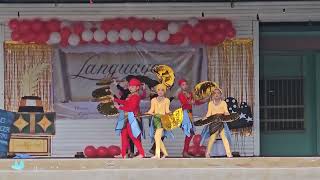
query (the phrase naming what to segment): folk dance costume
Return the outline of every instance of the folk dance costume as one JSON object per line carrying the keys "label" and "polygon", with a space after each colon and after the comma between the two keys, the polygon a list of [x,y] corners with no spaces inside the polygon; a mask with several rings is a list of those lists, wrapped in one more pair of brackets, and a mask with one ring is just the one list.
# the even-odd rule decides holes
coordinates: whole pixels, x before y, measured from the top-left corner
{"label": "folk dance costume", "polygon": [[[127,88],[122,87],[122,86],[117,83],[116,82],[116,86],[119,91],[121,101],[122,100],[128,99],[127,98],[130,94],[130,90]],[[134,155],[134,145],[133,141],[129,138],[129,148],[130,152],[128,152],[128,156],[131,157],[135,156]],[[141,99],[144,99],[146,96],[146,89],[144,88],[142,88],[142,92],[140,96]],[[143,125],[142,121],[138,121],[140,129],[141,129],[142,132],[143,130]],[[141,141],[141,137],[139,140]]]}
{"label": "folk dance costume", "polygon": [[[230,143],[231,138],[229,129],[226,123],[218,122],[213,122],[211,123],[206,125],[201,133],[202,139],[201,143],[203,143],[206,138],[210,137],[208,143],[206,153],[206,157],[210,157],[210,153],[212,149],[212,147],[216,139],[218,134],[219,134],[222,140],[227,156],[228,157],[232,157],[232,154],[230,148]],[[216,104],[212,101],[211,100],[208,104],[208,110],[206,115],[206,119],[207,118],[214,115],[230,115],[227,106],[226,102],[222,100],[219,100],[221,101],[217,104]],[[219,92],[222,93],[222,91],[218,88],[214,90]]]}
{"label": "folk dance costume", "polygon": [[140,102],[141,98],[138,92],[140,85],[140,81],[136,79],[131,79],[129,82],[129,86],[134,87],[136,87],[135,92],[131,92],[131,93],[127,98],[126,100],[122,100],[120,99],[114,98],[114,102],[116,102],[121,105],[118,108],[120,112],[118,119],[118,121],[115,129],[117,133],[121,133],[121,141],[122,145],[121,152],[122,157],[125,158],[127,149],[129,145],[129,137],[133,142],[134,144],[137,148],[140,156],[143,157],[145,156],[144,150],[141,143],[141,139],[142,131],[140,126],[139,125],[138,121],[141,121],[139,117],[140,113]]}
{"label": "folk dance costume", "polygon": [[[183,157],[190,157],[192,156],[188,154],[189,146],[194,134],[195,134],[195,129],[192,122],[192,108],[193,100],[192,93],[185,91],[182,88],[182,91],[178,93],[178,98],[181,104],[182,110],[183,108],[183,121],[181,127],[185,135],[184,146],[183,151],[182,153]],[[183,79],[182,79],[178,81],[180,87],[186,83],[187,83],[187,81]]]}
{"label": "folk dance costume", "polygon": [[[169,107],[170,105],[170,101],[168,98],[159,96],[154,98],[151,101],[151,105],[150,110],[146,113],[153,115],[150,125],[150,135],[152,142],[154,138],[155,146],[155,158],[160,158],[160,150],[163,154],[163,158],[164,157],[168,156],[168,154],[165,146],[162,140],[162,136],[173,136],[172,132],[164,130],[161,121],[161,115],[164,115],[170,113]],[[167,86],[160,84],[156,86],[157,93],[161,89],[165,94]]]}

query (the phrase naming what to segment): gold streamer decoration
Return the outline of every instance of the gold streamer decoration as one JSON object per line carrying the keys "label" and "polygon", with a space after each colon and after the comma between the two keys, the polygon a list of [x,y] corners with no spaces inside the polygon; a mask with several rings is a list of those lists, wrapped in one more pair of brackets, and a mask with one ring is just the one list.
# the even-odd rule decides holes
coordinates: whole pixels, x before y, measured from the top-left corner
{"label": "gold streamer decoration", "polygon": [[214,89],[219,88],[218,84],[214,82],[208,81],[204,81],[199,83],[194,87],[193,93],[195,101],[196,100],[202,100],[207,98],[211,96],[211,95],[214,90]]}
{"label": "gold streamer decoration", "polygon": [[172,130],[181,126],[183,119],[183,112],[182,108],[180,108],[176,110],[171,114],[162,115],[160,116],[162,127],[166,130]]}
{"label": "gold streamer decoration", "polygon": [[37,81],[33,81],[31,91],[33,91],[33,95],[41,97],[45,111],[53,111],[52,84],[52,69],[51,65],[52,61],[53,51],[52,47],[47,45],[30,44],[26,44],[7,41],[4,45],[5,71],[5,109],[11,111],[17,111],[19,106],[19,101],[26,93],[22,85],[23,77],[26,74],[30,67],[34,67],[34,68],[40,64],[46,64],[44,70],[41,66],[42,71],[37,74]]}
{"label": "gold streamer decoration", "polygon": [[252,48],[253,42],[251,39],[236,39],[234,40],[227,40],[222,44],[216,47],[207,47],[208,65],[208,77],[209,81],[217,82],[219,86],[223,91],[226,97],[231,96],[238,100],[238,102],[244,101],[248,103],[251,107],[254,107],[254,89],[253,85],[254,81],[253,73],[254,69]]}
{"label": "gold streamer decoration", "polygon": [[[249,103],[247,104],[254,108],[254,73],[253,50],[253,39],[234,39],[232,40],[227,40],[222,44],[218,46],[214,47],[207,47],[208,69],[208,77],[210,81],[217,82],[220,88],[224,91],[224,95],[227,97],[231,96],[237,99],[239,103],[243,101]],[[250,127],[245,129],[239,130],[238,134],[243,135],[250,135],[252,131]]]}
{"label": "gold streamer decoration", "polygon": [[21,84],[24,96],[30,96],[35,95],[36,92],[38,87],[38,82],[42,72],[44,70],[48,67],[48,64],[44,64],[46,63],[42,64],[38,64],[32,67],[30,67],[27,69],[22,77],[22,79]]}
{"label": "gold streamer decoration", "polygon": [[156,75],[160,82],[161,83],[168,87],[168,88],[173,86],[175,80],[175,76],[174,72],[172,68],[166,65],[158,65],[154,67],[153,71]]}

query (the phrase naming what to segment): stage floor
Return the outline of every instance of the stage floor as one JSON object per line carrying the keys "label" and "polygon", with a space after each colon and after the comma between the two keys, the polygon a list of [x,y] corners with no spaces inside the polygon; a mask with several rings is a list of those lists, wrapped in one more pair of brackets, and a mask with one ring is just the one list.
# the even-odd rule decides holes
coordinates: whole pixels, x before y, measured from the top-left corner
{"label": "stage floor", "polygon": [[70,180],[88,180],[108,179],[117,180],[131,179],[148,180],[167,180],[180,179],[187,180],[195,179],[204,180],[208,179],[235,180],[258,180],[262,179],[283,180],[293,180],[297,179],[302,180],[320,180],[320,157],[274,157],[270,158],[256,157],[250,158],[215,158],[207,159],[201,158],[187,159],[175,158],[161,159],[157,160],[148,158],[144,159],[52,159],[35,159],[23,160],[25,167],[23,170],[14,170],[11,167],[15,160],[9,159],[0,160],[0,180]]}

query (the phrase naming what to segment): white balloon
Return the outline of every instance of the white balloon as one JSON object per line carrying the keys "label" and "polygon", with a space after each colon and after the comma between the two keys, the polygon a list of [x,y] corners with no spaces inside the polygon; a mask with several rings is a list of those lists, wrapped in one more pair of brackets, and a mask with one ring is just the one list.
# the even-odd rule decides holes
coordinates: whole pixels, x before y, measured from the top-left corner
{"label": "white balloon", "polygon": [[151,42],[155,40],[156,36],[155,32],[152,30],[147,30],[144,34],[144,38],[147,42]]}
{"label": "white balloon", "polygon": [[197,18],[193,17],[194,18],[190,18],[187,23],[193,27],[197,24],[198,24],[199,20]]}
{"label": "white balloon", "polygon": [[69,27],[73,24],[69,21],[62,21],[62,23],[60,25],[61,28],[65,27]]}
{"label": "white balloon", "polygon": [[90,30],[86,30],[82,32],[81,36],[83,40],[83,41],[90,42],[93,38],[93,32]]}
{"label": "white balloon", "polygon": [[167,42],[169,40],[170,36],[170,35],[169,31],[165,30],[160,30],[162,31],[159,31],[157,35],[157,39],[161,42]]}
{"label": "white balloon", "polygon": [[121,30],[119,34],[120,39],[124,41],[129,41],[131,38],[131,34],[132,34],[130,30],[126,28],[125,28]]}
{"label": "white balloon", "polygon": [[94,27],[93,23],[89,22],[85,21],[87,22],[83,22],[84,27],[87,29],[92,29],[90,28]]}
{"label": "white balloon", "polygon": [[49,37],[48,44],[56,44],[60,43],[61,39],[61,36],[59,32],[52,32]]}
{"label": "white balloon", "polygon": [[172,34],[174,34],[178,32],[179,30],[179,24],[175,22],[170,22],[168,25],[168,31]]}
{"label": "white balloon", "polygon": [[143,38],[143,32],[141,30],[137,29],[135,29],[134,31],[133,29],[132,35],[132,39],[136,41],[141,41]]}
{"label": "white balloon", "polygon": [[114,43],[118,41],[119,37],[119,33],[118,32],[114,30],[110,30],[107,34],[107,39],[109,42]]}
{"label": "white balloon", "polygon": [[106,33],[103,31],[99,29],[95,31],[93,35],[94,39],[98,42],[101,42],[105,40],[106,38]]}
{"label": "white balloon", "polygon": [[80,42],[80,37],[79,36],[75,34],[71,34],[68,39],[68,43],[72,46],[77,46]]}

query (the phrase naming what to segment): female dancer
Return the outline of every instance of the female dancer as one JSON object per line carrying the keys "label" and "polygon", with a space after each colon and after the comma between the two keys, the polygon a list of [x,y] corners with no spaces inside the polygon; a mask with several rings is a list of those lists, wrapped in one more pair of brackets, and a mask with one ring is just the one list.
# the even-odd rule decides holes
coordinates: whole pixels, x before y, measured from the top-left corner
{"label": "female dancer", "polygon": [[[206,157],[210,159],[210,153],[213,145],[216,139],[218,134],[219,134],[223,142],[227,156],[228,157],[232,157],[232,154],[230,148],[230,142],[227,137],[226,131],[229,132],[228,126],[225,122],[221,128],[217,127],[213,124],[206,125],[202,133],[202,137],[204,138],[208,137],[207,134],[210,133],[210,137],[208,143],[206,153]],[[222,99],[222,90],[218,88],[215,88],[212,95],[212,99],[208,104],[208,110],[206,116],[206,118],[213,115],[220,114],[226,115],[230,115],[227,106],[226,102]]]}
{"label": "female dancer", "polygon": [[160,152],[161,150],[163,154],[162,158],[164,158],[169,155],[168,154],[165,146],[161,138],[162,138],[163,134],[166,136],[169,132],[164,130],[161,123],[161,115],[169,114],[170,112],[169,108],[170,104],[170,100],[164,96],[166,92],[167,87],[163,84],[159,84],[155,87],[158,96],[152,99],[151,101],[151,105],[150,110],[146,113],[153,115],[150,125],[150,137],[154,138],[155,144],[155,156],[151,157],[153,158],[160,158]]}

